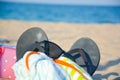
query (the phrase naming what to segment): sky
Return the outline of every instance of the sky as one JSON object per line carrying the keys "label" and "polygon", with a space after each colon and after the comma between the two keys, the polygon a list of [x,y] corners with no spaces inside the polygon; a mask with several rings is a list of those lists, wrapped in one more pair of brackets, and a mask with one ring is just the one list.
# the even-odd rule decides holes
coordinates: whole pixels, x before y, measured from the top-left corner
{"label": "sky", "polygon": [[35,3],[40,3],[53,4],[62,4],[73,5],[71,4],[76,5],[103,5],[112,6],[110,5],[114,6],[112,5],[116,6],[116,5],[120,6],[120,0],[0,0],[0,1],[4,1],[17,2],[22,2]]}

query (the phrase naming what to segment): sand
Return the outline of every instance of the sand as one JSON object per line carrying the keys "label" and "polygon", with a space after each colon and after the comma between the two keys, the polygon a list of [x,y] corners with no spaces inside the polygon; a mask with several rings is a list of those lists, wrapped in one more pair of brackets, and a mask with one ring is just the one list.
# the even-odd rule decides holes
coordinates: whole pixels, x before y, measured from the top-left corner
{"label": "sand", "polygon": [[0,20],[0,39],[5,39],[11,41],[5,44],[8,44],[16,46],[16,43],[20,35],[26,30],[32,27],[39,27],[43,29],[46,33],[48,36],[49,40],[54,42],[58,44],[60,46],[66,51],[68,51],[74,42],[78,39],[82,37],[88,37],[94,40],[97,44],[100,49],[101,55],[101,60],[98,68],[96,72],[94,73],[93,78],[96,80],[120,80],[120,24],[82,24],[70,23],[66,23],[58,22],[60,23],[46,22],[33,22],[35,21],[27,22],[23,21],[5,20]]}

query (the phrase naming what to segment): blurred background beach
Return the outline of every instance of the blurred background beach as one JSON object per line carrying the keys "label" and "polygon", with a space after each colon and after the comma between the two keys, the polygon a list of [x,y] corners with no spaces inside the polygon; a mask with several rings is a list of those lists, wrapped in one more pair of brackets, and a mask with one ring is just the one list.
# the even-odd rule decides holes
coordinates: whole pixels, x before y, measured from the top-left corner
{"label": "blurred background beach", "polygon": [[101,59],[100,64],[97,70],[94,74],[93,76],[94,80],[120,80],[120,1],[118,0],[106,0],[104,3],[104,0],[98,1],[98,2],[94,0],[90,0],[90,2],[87,2],[87,0],[82,1],[74,0],[70,0],[66,1],[62,0],[62,1],[58,0],[58,2],[55,0],[40,0],[42,1],[36,0],[29,0],[23,1],[25,0],[19,0],[15,2],[15,0],[0,0],[0,44],[7,44],[11,45],[16,46],[16,43],[21,34],[26,30],[32,27],[39,27],[43,29],[46,33],[48,36],[49,40],[54,42],[61,46],[65,51],[68,51],[74,42],[78,39],[82,37],[88,37],[94,40],[97,44],[100,49],[101,55]]}

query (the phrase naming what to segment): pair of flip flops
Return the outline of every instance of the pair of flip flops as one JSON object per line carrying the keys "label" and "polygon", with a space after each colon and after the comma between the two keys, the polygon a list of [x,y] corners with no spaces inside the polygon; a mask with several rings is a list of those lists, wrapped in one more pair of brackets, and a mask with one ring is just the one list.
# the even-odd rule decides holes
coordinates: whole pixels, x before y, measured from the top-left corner
{"label": "pair of flip flops", "polygon": [[18,40],[16,49],[17,61],[23,57],[26,51],[30,51],[28,50],[35,51],[41,51],[45,53],[50,57],[54,59],[58,58],[60,58],[58,57],[62,55],[72,60],[82,67],[92,76],[95,71],[97,68],[100,61],[100,54],[99,49],[95,42],[92,40],[88,38],[81,38],[74,43],[70,50],[66,52],[67,51],[65,51],[60,47],[56,44],[48,40],[48,38],[45,32],[40,28],[34,27],[35,28],[31,28],[27,30],[22,34]]}

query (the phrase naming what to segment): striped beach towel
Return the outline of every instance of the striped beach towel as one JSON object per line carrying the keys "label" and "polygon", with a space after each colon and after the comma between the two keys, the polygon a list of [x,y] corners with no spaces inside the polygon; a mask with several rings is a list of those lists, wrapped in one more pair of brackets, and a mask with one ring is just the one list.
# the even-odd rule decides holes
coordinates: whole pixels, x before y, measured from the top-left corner
{"label": "striped beach towel", "polygon": [[61,57],[57,60],[54,61],[59,64],[61,66],[67,71],[71,78],[71,80],[92,80],[91,76],[81,67],[71,60],[67,58],[62,56],[63,57]]}

